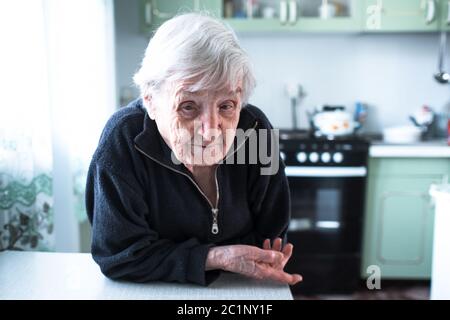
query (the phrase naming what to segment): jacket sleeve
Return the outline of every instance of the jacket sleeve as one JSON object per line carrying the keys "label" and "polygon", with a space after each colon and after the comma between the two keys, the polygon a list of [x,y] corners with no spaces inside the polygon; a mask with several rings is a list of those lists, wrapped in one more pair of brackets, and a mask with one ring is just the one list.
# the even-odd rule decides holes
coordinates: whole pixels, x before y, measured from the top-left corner
{"label": "jacket sleeve", "polygon": [[280,158],[280,167],[277,174],[271,175],[261,175],[256,172],[252,172],[253,176],[249,194],[249,201],[250,209],[254,218],[254,230],[242,238],[240,242],[261,247],[265,239],[268,238],[272,240],[278,237],[283,238],[283,244],[287,244],[287,231],[290,218],[290,198],[288,182],[284,172],[284,166]]}
{"label": "jacket sleeve", "polygon": [[[248,199],[249,207],[253,215],[254,227],[253,231],[241,239],[241,243],[252,244],[261,247],[264,240],[268,238],[272,240],[278,237],[282,238],[284,245],[287,241],[287,231],[290,218],[290,194],[288,182],[285,172],[285,165],[279,154],[279,144],[278,135],[272,131],[273,127],[263,113],[259,110],[252,108],[252,112],[254,112],[259,120],[259,124],[257,130],[257,137],[258,155],[264,154],[271,160],[262,164],[261,158],[257,164],[250,165],[248,176]],[[259,128],[267,131],[267,136],[261,136]],[[260,151],[261,145],[265,145],[265,150]]]}
{"label": "jacket sleeve", "polygon": [[124,176],[111,168],[102,166],[99,161],[93,160],[89,168],[86,192],[86,202],[88,215],[92,226],[92,256],[106,276],[113,279],[121,279],[139,282],[145,282],[154,280],[196,283],[202,285],[207,285],[218,277],[220,271],[205,271],[205,264],[208,251],[211,245],[200,243],[195,237],[180,243],[175,243],[167,239],[161,239],[156,231],[151,229],[146,219],[147,213],[149,209],[145,200],[144,191],[135,186],[139,185],[129,175]]}

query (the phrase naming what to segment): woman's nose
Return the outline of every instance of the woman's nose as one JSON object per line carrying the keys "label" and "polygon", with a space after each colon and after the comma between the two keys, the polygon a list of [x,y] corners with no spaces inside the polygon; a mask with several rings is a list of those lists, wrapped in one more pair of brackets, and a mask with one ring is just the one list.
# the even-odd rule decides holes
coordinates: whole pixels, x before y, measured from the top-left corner
{"label": "woman's nose", "polygon": [[202,135],[204,142],[210,142],[214,141],[215,137],[216,139],[220,133],[219,130],[219,120],[218,115],[213,112],[211,112],[202,117],[201,124],[200,132],[198,132]]}

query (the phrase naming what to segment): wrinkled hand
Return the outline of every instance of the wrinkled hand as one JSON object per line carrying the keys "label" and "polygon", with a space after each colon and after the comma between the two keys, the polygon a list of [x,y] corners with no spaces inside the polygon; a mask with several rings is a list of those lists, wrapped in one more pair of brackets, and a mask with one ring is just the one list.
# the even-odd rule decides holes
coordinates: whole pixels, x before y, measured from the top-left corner
{"label": "wrinkled hand", "polygon": [[283,271],[283,268],[290,256],[288,256],[282,251],[262,249],[254,246],[242,245],[231,245],[229,246],[221,246],[211,248],[208,254],[206,265],[206,270],[219,269],[241,274],[258,279],[268,279],[292,285],[300,281],[302,276],[295,274],[289,274]]}

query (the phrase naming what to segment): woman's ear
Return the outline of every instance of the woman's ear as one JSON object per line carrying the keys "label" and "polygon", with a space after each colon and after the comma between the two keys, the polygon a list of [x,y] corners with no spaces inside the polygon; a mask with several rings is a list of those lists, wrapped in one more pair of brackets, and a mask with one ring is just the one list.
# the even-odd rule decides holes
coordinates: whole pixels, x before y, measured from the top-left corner
{"label": "woman's ear", "polygon": [[152,120],[155,120],[156,114],[156,108],[154,104],[150,95],[146,95],[144,98],[144,106],[145,106],[149,116]]}

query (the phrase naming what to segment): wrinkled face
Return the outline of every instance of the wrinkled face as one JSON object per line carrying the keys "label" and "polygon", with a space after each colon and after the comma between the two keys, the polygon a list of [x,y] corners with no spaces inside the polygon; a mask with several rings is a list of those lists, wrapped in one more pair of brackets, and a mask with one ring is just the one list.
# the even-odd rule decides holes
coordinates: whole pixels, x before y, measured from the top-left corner
{"label": "wrinkled face", "polygon": [[223,159],[233,143],[239,119],[241,104],[241,90],[224,89],[219,91],[204,91],[190,92],[185,90],[182,84],[166,87],[161,94],[146,101],[150,117],[156,121],[160,133],[173,152],[177,159],[189,168],[196,166],[211,166]]}

